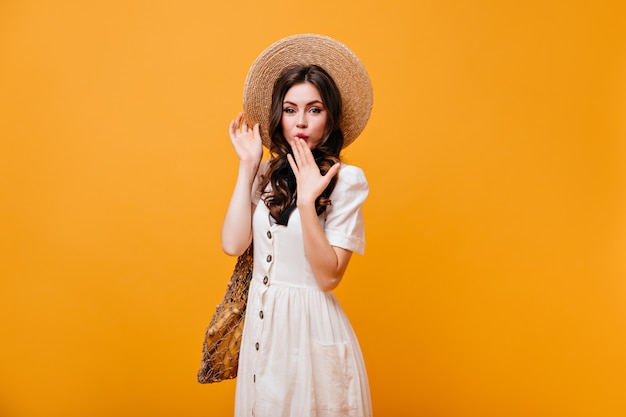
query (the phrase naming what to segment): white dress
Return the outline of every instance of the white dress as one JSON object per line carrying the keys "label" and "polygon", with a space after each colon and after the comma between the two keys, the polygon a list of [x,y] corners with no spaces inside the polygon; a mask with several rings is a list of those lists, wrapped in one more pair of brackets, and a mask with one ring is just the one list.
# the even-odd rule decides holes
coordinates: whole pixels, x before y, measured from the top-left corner
{"label": "white dress", "polygon": [[[357,338],[334,293],[320,290],[304,252],[300,217],[297,207],[292,213],[286,226],[273,224],[268,208],[259,199],[253,216],[254,268],[250,289],[240,353],[235,402],[235,417],[368,417],[372,415],[370,394],[366,370]],[[347,249],[362,255],[364,251],[364,228],[361,207],[370,190],[361,168],[342,164],[335,189],[330,197],[333,204],[319,218],[331,245]]]}

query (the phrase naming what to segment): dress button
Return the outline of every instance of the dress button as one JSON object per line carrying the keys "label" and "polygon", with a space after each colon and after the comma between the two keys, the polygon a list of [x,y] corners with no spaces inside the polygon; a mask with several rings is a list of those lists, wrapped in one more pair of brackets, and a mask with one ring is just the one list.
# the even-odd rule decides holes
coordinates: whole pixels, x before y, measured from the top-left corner
{"label": "dress button", "polygon": [[264,276],[263,281],[264,284],[267,285],[269,281],[269,278],[266,276]]}
{"label": "dress button", "polygon": [[264,317],[263,311],[261,311],[259,312],[259,316],[262,320]]}
{"label": "dress button", "polygon": [[267,236],[270,240],[272,238],[272,234],[271,231],[267,231]]}
{"label": "dress button", "polygon": [[259,342],[256,342],[255,347],[258,352],[260,346]]}
{"label": "dress button", "polygon": [[272,258],[272,257],[271,255],[267,255],[266,260],[267,262],[271,262]]}

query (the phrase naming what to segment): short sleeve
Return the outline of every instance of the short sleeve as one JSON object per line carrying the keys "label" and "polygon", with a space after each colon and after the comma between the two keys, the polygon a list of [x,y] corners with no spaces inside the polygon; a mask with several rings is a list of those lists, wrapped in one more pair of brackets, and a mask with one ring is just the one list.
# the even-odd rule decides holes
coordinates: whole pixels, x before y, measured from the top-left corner
{"label": "short sleeve", "polygon": [[327,207],[324,226],[325,234],[330,244],[363,255],[365,247],[364,224],[362,206],[369,193],[369,187],[363,171],[357,167],[343,164],[338,174],[338,181],[330,196],[331,205]]}

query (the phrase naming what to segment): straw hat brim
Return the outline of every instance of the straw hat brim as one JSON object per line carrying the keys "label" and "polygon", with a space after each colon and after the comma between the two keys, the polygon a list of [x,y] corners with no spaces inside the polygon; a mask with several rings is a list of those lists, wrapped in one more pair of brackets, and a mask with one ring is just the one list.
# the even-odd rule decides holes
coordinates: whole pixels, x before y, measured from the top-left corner
{"label": "straw hat brim", "polygon": [[273,86],[276,80],[286,68],[298,65],[317,65],[326,70],[335,82],[341,94],[343,110],[340,125],[344,138],[344,148],[353,142],[365,128],[371,113],[373,102],[373,93],[370,78],[360,59],[345,45],[329,37],[316,34],[298,34],[280,40],[271,45],[260,54],[249,69],[244,86],[243,99],[244,115],[249,126],[259,122],[263,145],[269,148],[271,141],[268,130]]}

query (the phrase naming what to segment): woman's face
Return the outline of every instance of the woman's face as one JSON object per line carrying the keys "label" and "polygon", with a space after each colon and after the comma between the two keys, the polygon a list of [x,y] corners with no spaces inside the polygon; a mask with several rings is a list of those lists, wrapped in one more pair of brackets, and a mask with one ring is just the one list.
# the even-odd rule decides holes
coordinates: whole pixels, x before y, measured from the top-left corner
{"label": "woman's face", "polygon": [[285,95],[283,102],[283,111],[281,120],[281,124],[284,137],[290,142],[298,138],[302,138],[308,145],[311,150],[315,149],[323,140],[327,121],[327,111],[322,100],[319,92],[316,87],[309,83],[305,82],[292,86]]}

